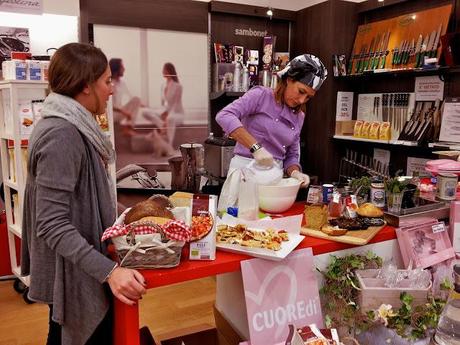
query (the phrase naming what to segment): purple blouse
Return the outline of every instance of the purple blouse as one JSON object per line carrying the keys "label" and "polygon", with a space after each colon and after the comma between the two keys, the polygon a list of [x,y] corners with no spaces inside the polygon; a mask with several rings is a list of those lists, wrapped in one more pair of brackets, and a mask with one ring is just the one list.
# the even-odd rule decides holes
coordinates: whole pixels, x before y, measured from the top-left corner
{"label": "purple blouse", "polygon": [[[257,86],[248,91],[241,97],[228,105],[217,114],[216,119],[218,123],[228,135],[236,129],[243,126],[264,148],[272,154],[275,159],[283,161],[284,170],[293,165],[299,166],[300,148],[299,142],[300,138],[300,133],[304,120],[305,114],[301,111],[296,113],[286,105],[279,105],[276,101],[274,95],[273,90],[269,88]],[[245,157],[252,158],[252,155],[248,149],[237,142],[233,153]]]}

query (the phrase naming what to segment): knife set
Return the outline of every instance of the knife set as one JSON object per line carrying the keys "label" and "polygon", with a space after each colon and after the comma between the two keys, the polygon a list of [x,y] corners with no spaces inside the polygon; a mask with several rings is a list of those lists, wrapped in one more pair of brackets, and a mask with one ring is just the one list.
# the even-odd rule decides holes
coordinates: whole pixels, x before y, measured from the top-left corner
{"label": "knife set", "polygon": [[356,177],[369,176],[374,176],[382,178],[389,178],[389,166],[374,158],[370,156],[348,149],[346,149],[345,156],[341,158],[339,169],[339,177],[341,184],[342,182],[347,183],[351,179]]}
{"label": "knife set", "polygon": [[440,132],[441,122],[441,112],[442,102],[439,100],[433,101],[416,102],[415,109],[410,119],[405,124],[401,131],[398,139],[400,140],[411,141],[421,143],[427,141],[437,141]]}
{"label": "knife set", "polygon": [[[370,122],[375,121],[386,123],[390,123],[391,131],[391,138],[397,138],[402,131],[408,119],[412,117],[415,100],[415,93],[385,93],[383,94],[360,94],[358,97],[358,102],[357,119]],[[380,139],[391,139],[389,138],[380,136]]]}
{"label": "knife set", "polygon": [[353,48],[348,67],[347,75],[355,75],[393,70],[428,68],[427,58],[432,59],[436,64],[440,54],[441,38],[446,32],[452,10],[452,5],[447,5],[413,13],[406,14],[399,16],[364,24],[359,26],[356,35]]}

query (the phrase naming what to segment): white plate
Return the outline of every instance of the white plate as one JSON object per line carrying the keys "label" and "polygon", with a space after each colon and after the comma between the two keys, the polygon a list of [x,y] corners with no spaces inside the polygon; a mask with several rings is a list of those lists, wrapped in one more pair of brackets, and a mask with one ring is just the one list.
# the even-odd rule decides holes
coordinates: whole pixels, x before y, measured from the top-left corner
{"label": "white plate", "polygon": [[271,260],[278,261],[282,260],[290,253],[301,243],[305,236],[289,233],[289,241],[285,241],[281,243],[281,249],[277,251],[261,248],[251,248],[235,244],[216,243],[217,248],[221,250],[231,252],[245,254],[255,257]]}

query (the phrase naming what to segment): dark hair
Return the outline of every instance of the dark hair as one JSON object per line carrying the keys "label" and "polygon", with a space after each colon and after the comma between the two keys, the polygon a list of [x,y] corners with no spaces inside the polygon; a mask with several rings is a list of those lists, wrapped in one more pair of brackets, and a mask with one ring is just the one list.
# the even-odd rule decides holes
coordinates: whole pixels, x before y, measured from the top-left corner
{"label": "dark hair", "polygon": [[[284,95],[285,91],[287,87],[287,83],[288,77],[283,77],[285,78],[278,78],[278,83],[274,91],[274,96],[277,103],[281,105],[285,104]],[[292,109],[297,113],[300,111],[306,112],[306,105],[307,104],[303,103]],[[297,81],[293,79],[289,77],[290,80]]]}
{"label": "dark hair", "polygon": [[77,95],[87,86],[95,82],[106,70],[108,63],[105,54],[99,49],[89,44],[81,43],[70,43],[61,47],[56,51],[51,60],[48,73],[49,85],[51,91],[74,98]]}
{"label": "dark hair", "polygon": [[168,62],[166,63],[165,63],[163,67],[163,71],[165,71],[168,77],[175,81],[175,82],[179,82],[179,81],[175,67],[172,63]]}
{"label": "dark hair", "polygon": [[111,58],[109,62],[110,70],[111,68],[112,78],[117,78],[120,76],[120,72],[122,67],[122,59],[120,58]]}

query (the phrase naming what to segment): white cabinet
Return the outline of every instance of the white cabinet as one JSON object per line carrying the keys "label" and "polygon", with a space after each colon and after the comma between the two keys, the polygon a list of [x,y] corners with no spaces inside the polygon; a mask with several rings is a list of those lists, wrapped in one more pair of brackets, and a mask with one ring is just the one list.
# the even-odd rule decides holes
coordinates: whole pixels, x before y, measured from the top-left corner
{"label": "white cabinet", "polygon": [[41,105],[45,97],[48,84],[44,82],[18,81],[0,81],[0,141],[1,169],[5,194],[5,204],[7,223],[9,247],[12,272],[27,286],[29,282],[28,277],[20,277],[19,254],[16,250],[16,238],[21,239],[23,199],[27,169],[27,150],[28,138],[35,124],[40,118],[39,114]]}

